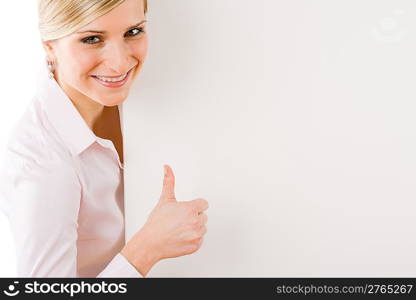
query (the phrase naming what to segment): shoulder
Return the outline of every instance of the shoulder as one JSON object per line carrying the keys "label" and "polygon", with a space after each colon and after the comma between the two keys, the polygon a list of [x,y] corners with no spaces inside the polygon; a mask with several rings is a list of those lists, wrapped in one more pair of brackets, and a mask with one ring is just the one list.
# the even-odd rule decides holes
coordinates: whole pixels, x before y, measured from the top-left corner
{"label": "shoulder", "polygon": [[6,154],[10,156],[21,163],[31,163],[35,164],[40,161],[51,161],[63,163],[65,161],[71,161],[71,156],[69,150],[64,145],[53,127],[49,122],[43,109],[37,98],[33,98],[21,117],[14,126],[7,141],[5,150]]}
{"label": "shoulder", "polygon": [[36,102],[32,102],[14,127],[8,140],[0,164],[0,200],[3,208],[15,203],[16,201],[42,205],[60,205],[64,208],[67,201],[75,210],[77,206],[76,199],[80,198],[81,187],[71,155],[59,140],[43,115],[42,111]]}
{"label": "shoulder", "polygon": [[72,179],[76,177],[73,158],[70,152],[60,140],[54,129],[49,123],[39,103],[34,99],[27,108],[12,130],[3,153],[2,163],[0,169],[7,172],[11,175],[17,172],[21,175],[31,176],[35,178],[43,179],[47,178],[51,179],[57,177],[57,179],[61,178]]}

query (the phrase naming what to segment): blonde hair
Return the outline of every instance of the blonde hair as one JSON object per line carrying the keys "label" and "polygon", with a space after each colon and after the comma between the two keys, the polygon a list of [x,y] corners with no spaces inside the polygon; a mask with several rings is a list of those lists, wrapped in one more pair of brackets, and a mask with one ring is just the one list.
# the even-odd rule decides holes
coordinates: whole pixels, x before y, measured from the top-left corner
{"label": "blonde hair", "polygon": [[[55,40],[71,34],[86,25],[105,14],[126,0],[38,0],[38,9],[39,21],[38,25],[42,41]],[[144,13],[147,14],[147,0],[142,0],[144,3]]]}

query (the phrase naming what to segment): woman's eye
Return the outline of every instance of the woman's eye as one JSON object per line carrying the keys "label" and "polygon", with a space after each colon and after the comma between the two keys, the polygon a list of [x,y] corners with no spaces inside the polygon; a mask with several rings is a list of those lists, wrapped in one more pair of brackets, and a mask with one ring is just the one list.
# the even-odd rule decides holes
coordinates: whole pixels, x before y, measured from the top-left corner
{"label": "woman's eye", "polygon": [[129,36],[135,36],[139,35],[139,34],[144,32],[144,28],[142,27],[136,27],[138,28],[134,28],[128,31],[128,33],[131,32],[133,33]]}
{"label": "woman's eye", "polygon": [[88,37],[81,40],[83,43],[90,44],[95,44],[95,42],[89,42],[91,41],[95,38],[99,39],[98,38],[97,36],[90,36],[92,37]]}
{"label": "woman's eye", "polygon": [[[136,36],[140,34],[145,32],[143,27],[136,27],[138,28],[134,28],[128,31],[127,34],[129,36]],[[88,37],[81,40],[82,43],[89,44],[95,44],[99,42],[99,37],[95,36],[90,36],[92,37]],[[96,40],[94,42],[94,39],[98,39]]]}

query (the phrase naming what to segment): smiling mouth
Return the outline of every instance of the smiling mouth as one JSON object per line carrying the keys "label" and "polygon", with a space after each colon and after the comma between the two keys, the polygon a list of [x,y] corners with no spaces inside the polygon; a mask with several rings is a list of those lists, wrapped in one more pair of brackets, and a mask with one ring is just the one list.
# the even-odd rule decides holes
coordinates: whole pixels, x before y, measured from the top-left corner
{"label": "smiling mouth", "polygon": [[91,76],[104,82],[120,82],[124,80],[130,73],[134,68],[133,66],[128,72],[123,75],[119,76],[107,76],[95,75],[91,75]]}
{"label": "smiling mouth", "polygon": [[90,76],[93,78],[98,82],[105,87],[110,88],[119,88],[123,87],[126,83],[126,82],[130,80],[130,78],[132,71],[135,68],[133,68],[127,72],[123,77],[119,77],[123,79],[121,79],[117,78],[112,80],[103,80],[96,76]]}
{"label": "smiling mouth", "polygon": [[123,80],[127,77],[128,73],[125,73],[127,74],[117,77],[112,77],[96,76],[92,76],[102,81],[109,82],[119,82]]}

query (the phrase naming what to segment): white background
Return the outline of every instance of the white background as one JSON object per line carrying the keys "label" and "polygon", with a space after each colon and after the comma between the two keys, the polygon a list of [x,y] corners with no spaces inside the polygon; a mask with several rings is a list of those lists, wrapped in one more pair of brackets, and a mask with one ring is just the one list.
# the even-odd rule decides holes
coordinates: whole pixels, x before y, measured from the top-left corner
{"label": "white background", "polygon": [[[143,224],[159,198],[163,176],[163,164],[169,164],[176,174],[176,197],[183,201],[201,197],[209,201],[207,232],[201,250],[191,255],[160,261],[147,276],[189,277],[348,276],[416,276],[415,249],[416,150],[415,60],[415,1],[379,0],[316,0],[255,1],[241,0],[193,0],[149,1],[148,27],[150,42],[148,59],[134,90],[124,107],[127,231],[128,239]],[[2,149],[11,128],[33,96],[38,66],[44,59],[37,31],[36,1],[10,2],[0,13],[3,46],[0,50],[3,105],[0,113]],[[14,254],[6,220],[0,214],[0,276],[14,276]]]}
{"label": "white background", "polygon": [[[44,61],[44,53],[40,42],[40,38],[37,27],[37,12],[36,1],[8,1],[0,11],[0,30],[2,40],[0,50],[0,65],[3,67],[0,73],[1,91],[0,128],[0,153],[2,157],[5,145],[11,129],[33,97],[35,92],[36,84],[36,78],[40,64]],[[15,253],[7,219],[0,211],[0,235],[1,239],[0,250],[0,277],[11,277],[16,276]]]}

